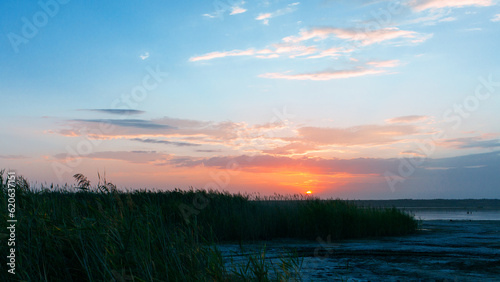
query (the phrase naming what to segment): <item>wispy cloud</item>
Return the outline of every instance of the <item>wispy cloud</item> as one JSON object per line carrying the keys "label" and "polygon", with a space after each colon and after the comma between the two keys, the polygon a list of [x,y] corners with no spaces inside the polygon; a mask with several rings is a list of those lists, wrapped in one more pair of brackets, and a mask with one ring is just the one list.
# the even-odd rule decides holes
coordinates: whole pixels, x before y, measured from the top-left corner
{"label": "wispy cloud", "polygon": [[73,155],[65,153],[57,154],[53,157],[59,160],[68,160],[78,158],[84,158],[102,160],[117,160],[140,164],[153,164],[162,163],[171,157],[166,154],[159,153],[155,151],[104,151],[100,152],[96,152],[84,155]]}
{"label": "wispy cloud", "polygon": [[230,8],[232,9],[231,10],[230,15],[234,15],[244,13],[248,10],[246,9],[238,6],[234,6]]}
{"label": "wispy cloud", "polygon": [[391,68],[396,67],[400,65],[400,61],[398,60],[387,60],[385,61],[371,61],[366,64],[377,68]]}
{"label": "wispy cloud", "polygon": [[181,147],[190,146],[200,146],[200,144],[191,143],[185,142],[178,142],[165,140],[151,139],[150,138],[146,139],[137,138],[134,138],[129,140],[136,141],[146,143],[159,144],[172,145]]}
{"label": "wispy cloud", "polygon": [[448,9],[435,9],[431,10],[428,10],[422,13],[419,12],[414,14],[415,18],[412,18],[410,14],[408,19],[401,21],[398,26],[413,25],[419,25],[417,26],[426,25],[435,25],[440,22],[451,21],[457,19],[449,15],[453,12]]}
{"label": "wispy cloud", "polygon": [[259,75],[259,77],[273,79],[301,80],[313,80],[317,81],[337,79],[341,79],[357,77],[371,75],[388,73],[390,72],[386,69],[395,67],[399,65],[399,60],[392,60],[388,61],[379,61],[369,62],[364,66],[358,67],[353,69],[335,70],[328,70],[317,72],[310,73],[292,74],[288,72],[280,73],[267,73]]}
{"label": "wispy cloud", "polygon": [[482,31],[482,28],[468,28],[466,29],[464,30],[466,31]]}
{"label": "wispy cloud", "polygon": [[140,58],[143,60],[147,60],[145,59],[149,58],[150,55],[149,52],[145,52],[145,53],[140,55]]}
{"label": "wispy cloud", "polygon": [[458,19],[455,17],[445,17],[447,18],[440,19],[439,22],[448,22],[455,21]]}
{"label": "wispy cloud", "polygon": [[460,8],[470,6],[475,6],[480,7],[491,6],[495,3],[491,0],[412,0],[409,4],[414,10],[418,11],[422,11],[430,9],[456,8]]}
{"label": "wispy cloud", "polygon": [[144,111],[129,109],[85,109],[82,111],[88,111],[99,112],[108,114],[119,115],[134,115],[146,113]]}
{"label": "wispy cloud", "polygon": [[420,132],[416,126],[412,125],[364,125],[347,128],[321,127],[302,127],[297,130],[299,136],[290,140],[310,142],[314,144],[327,145],[337,145],[346,146],[383,144],[387,144],[397,142],[401,139],[411,135],[419,134]]}
{"label": "wispy cloud", "polygon": [[200,150],[196,150],[196,152],[208,153],[221,152],[222,152],[221,150],[205,149],[198,149]]}
{"label": "wispy cloud", "polygon": [[213,59],[235,56],[251,56],[256,54],[255,50],[251,49],[247,49],[249,50],[234,50],[230,51],[214,52],[209,53],[199,56],[192,57],[188,60],[192,62],[198,61],[211,60]]}
{"label": "wispy cloud", "polygon": [[198,56],[191,57],[189,61],[193,62],[210,60],[227,57],[246,56],[252,56],[261,59],[266,59],[277,58],[282,56],[286,56],[290,58],[304,57],[311,58],[334,57],[338,56],[342,53],[352,52],[352,49],[338,48],[333,48],[321,51],[314,46],[308,46],[297,44],[283,43],[279,43],[269,46],[271,47],[258,50],[253,49],[241,50],[236,50],[208,53]]}
{"label": "wispy cloud", "polygon": [[480,137],[469,137],[465,138],[459,138],[443,140],[444,144],[457,148],[462,149],[469,149],[473,148],[490,149],[500,147],[500,140],[498,139],[484,140]]}
{"label": "wispy cloud", "polygon": [[22,159],[28,158],[26,156],[18,155],[0,155],[0,159],[7,159],[11,160]]}
{"label": "wispy cloud", "polygon": [[261,21],[262,21],[263,24],[268,25],[269,23],[269,19],[291,13],[297,10],[297,6],[301,3],[300,2],[296,2],[291,4],[290,4],[285,8],[277,10],[273,12],[265,13],[261,13],[254,19]]}
{"label": "wispy cloud", "polygon": [[134,119],[75,119],[74,121],[78,122],[91,123],[101,123],[124,127],[140,128],[147,129],[173,129],[174,127],[168,125],[156,123],[152,121],[148,120]]}
{"label": "wispy cloud", "polygon": [[493,22],[500,22],[500,14],[496,14],[491,20]]}
{"label": "wispy cloud", "polygon": [[403,39],[407,42],[412,43],[419,43],[423,42],[432,36],[431,34],[422,34],[414,31],[402,30],[396,27],[389,27],[370,31],[350,29],[330,27],[318,27],[301,31],[298,36],[291,36],[283,38],[283,42],[291,42],[296,43],[310,40],[312,39],[316,41],[331,38],[337,38],[346,40],[359,42],[362,46],[366,46],[387,41],[398,39]]}
{"label": "wispy cloud", "polygon": [[284,168],[290,171],[302,171],[307,170],[319,174],[332,174],[344,172],[354,174],[381,174],[388,170],[397,168],[397,159],[377,159],[363,158],[344,160],[346,159],[302,158],[294,158],[282,156],[259,155],[251,157],[251,161],[247,161],[250,157],[244,155],[240,156],[216,157],[199,159],[193,158],[172,158],[171,162],[180,167],[191,167],[200,166],[213,167],[222,169],[226,168],[228,163],[237,163],[239,168],[245,171],[256,172],[267,172],[275,170],[283,170]]}
{"label": "wispy cloud", "polygon": [[[262,59],[277,58],[282,56],[286,56],[290,58],[295,58],[299,57],[313,59],[328,57],[335,58],[341,55],[353,52],[356,48],[384,42],[389,42],[400,45],[403,44],[414,44],[421,43],[432,37],[432,34],[424,34],[406,30],[401,30],[395,27],[366,31],[329,27],[321,27],[302,31],[296,36],[290,36],[283,38],[281,42],[270,45],[266,48],[260,49],[251,48],[244,50],[219,51],[207,53],[202,55],[194,56],[189,59],[190,62],[213,60],[218,58],[244,56],[251,56]],[[340,46],[325,49],[315,46],[305,45],[307,41],[312,39],[315,41],[323,40],[329,38],[336,38],[346,41],[343,43],[335,43]]]}
{"label": "wispy cloud", "polygon": [[421,121],[426,120],[430,117],[426,116],[420,115],[407,115],[409,116],[405,116],[397,117],[386,120],[387,123],[412,123]]}
{"label": "wispy cloud", "polygon": [[370,75],[379,74],[386,72],[383,70],[369,69],[357,68],[359,69],[345,70],[327,70],[318,72],[297,74],[281,73],[276,72],[274,73],[267,73],[259,75],[259,77],[273,79],[301,80],[313,80],[317,81],[348,78]]}
{"label": "wispy cloud", "polygon": [[174,138],[180,142],[186,142],[191,143],[194,139],[195,143],[204,144],[220,143],[223,141],[237,139],[240,131],[245,132],[247,128],[246,123],[221,122],[217,123],[185,119],[178,119],[166,117],[165,118],[149,120],[135,119],[77,119],[71,120],[66,123],[66,128],[55,131],[64,136],[72,137],[85,135],[97,139],[117,139],[122,138],[126,139],[139,138],[154,138],[162,137],[167,139]]}
{"label": "wispy cloud", "polygon": [[307,58],[312,59],[322,58],[327,57],[335,58],[342,55],[342,54],[349,53],[353,52],[355,50],[351,48],[351,49],[340,47],[335,47],[333,48],[332,48],[320,51],[318,54],[307,57]]}
{"label": "wispy cloud", "polygon": [[202,15],[205,17],[210,18],[216,18],[217,16],[217,14],[213,13],[215,14],[209,14],[207,13]]}
{"label": "wispy cloud", "polygon": [[225,12],[229,11],[229,15],[234,15],[241,14],[247,12],[247,10],[243,6],[245,3],[245,1],[240,1],[238,2],[230,1],[234,3],[227,3],[219,2],[217,5],[215,1],[214,4],[217,10],[212,13],[207,13],[203,14],[204,17],[209,18],[221,18]]}
{"label": "wispy cloud", "polygon": [[407,150],[402,152],[399,154],[404,155],[408,155],[416,157],[427,157],[427,155],[426,155],[421,152],[416,151],[412,150]]}

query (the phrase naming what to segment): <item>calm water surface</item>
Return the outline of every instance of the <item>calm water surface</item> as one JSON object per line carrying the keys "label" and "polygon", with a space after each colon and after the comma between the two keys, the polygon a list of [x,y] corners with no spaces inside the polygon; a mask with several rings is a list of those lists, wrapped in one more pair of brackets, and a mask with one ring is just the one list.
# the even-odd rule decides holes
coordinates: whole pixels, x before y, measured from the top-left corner
{"label": "calm water surface", "polygon": [[473,221],[482,220],[500,220],[500,210],[476,210],[454,209],[440,209],[424,208],[418,209],[415,208],[411,209],[407,209],[407,211],[414,215],[417,219],[426,220],[469,220]]}

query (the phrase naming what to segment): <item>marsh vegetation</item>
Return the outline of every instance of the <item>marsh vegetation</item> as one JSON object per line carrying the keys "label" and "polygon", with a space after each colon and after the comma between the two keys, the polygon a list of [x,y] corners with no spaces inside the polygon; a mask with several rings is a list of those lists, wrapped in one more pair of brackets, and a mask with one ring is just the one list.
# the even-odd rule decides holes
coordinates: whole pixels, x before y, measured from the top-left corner
{"label": "marsh vegetation", "polygon": [[[16,182],[17,256],[16,279],[32,281],[197,281],[239,281],[300,280],[300,260],[290,252],[283,252],[282,263],[269,265],[265,258],[265,251],[250,256],[246,265],[230,267],[225,264],[216,244],[230,241],[243,242],[281,238],[315,239],[320,236],[336,239],[402,235],[415,232],[418,226],[417,221],[409,215],[394,208],[365,208],[343,200],[321,200],[309,197],[293,196],[258,197],[217,191],[189,190],[158,191],[148,190],[120,191],[104,179],[94,186],[83,176],[76,176],[77,187],[40,187],[32,188],[24,178],[18,177]],[[4,204],[7,199],[6,180],[2,175],[0,199]],[[8,253],[5,234],[0,245],[0,253]],[[6,264],[6,256],[1,256],[0,263]],[[3,222],[7,221],[7,213],[2,213]]]}

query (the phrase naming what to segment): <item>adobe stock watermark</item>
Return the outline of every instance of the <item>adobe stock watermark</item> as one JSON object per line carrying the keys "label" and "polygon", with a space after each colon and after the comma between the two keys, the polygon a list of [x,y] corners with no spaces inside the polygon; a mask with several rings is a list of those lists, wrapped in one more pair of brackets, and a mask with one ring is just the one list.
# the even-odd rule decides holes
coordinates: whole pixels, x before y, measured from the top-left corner
{"label": "adobe stock watermark", "polygon": [[[84,126],[80,131],[83,138],[74,146],[66,145],[66,158],[62,161],[57,161],[52,163],[52,168],[60,182],[63,182],[64,175],[68,173],[73,173],[74,169],[82,163],[82,158],[93,153],[95,148],[102,144],[103,140],[98,136],[108,135],[112,133],[116,130],[116,125],[108,122],[98,122],[98,127],[91,130]],[[158,65],[154,69],[150,66],[145,68],[147,74],[142,78],[141,83],[133,87],[129,93],[125,93],[111,102],[111,109],[120,109],[131,110],[135,109],[149,96],[150,92],[155,90],[165,79],[169,74],[161,71]]]}
{"label": "adobe stock watermark", "polygon": [[[223,190],[227,188],[231,181],[231,177],[240,174],[240,163],[233,159],[227,162],[224,170],[215,172],[211,171],[209,175],[212,181],[208,182],[202,189],[206,191],[211,190]],[[193,202],[189,205],[183,203],[178,206],[184,221],[188,224],[190,223],[190,219],[193,215],[197,215],[210,204],[210,199],[204,196],[200,193],[197,193],[193,199]],[[288,113],[286,105],[281,112],[277,109],[273,109],[274,116],[268,122],[271,124],[279,122],[283,125],[287,125],[289,123],[289,119],[295,117],[295,115]],[[261,134],[257,133],[256,136],[268,135],[269,138],[274,137],[274,131],[270,130]],[[255,152],[251,155],[246,157],[244,162],[252,162],[255,157]],[[254,152],[259,149],[253,146]],[[244,138],[247,138],[251,136],[245,135]]]}
{"label": "adobe stock watermark", "polygon": [[8,216],[7,223],[7,229],[9,233],[8,240],[7,244],[9,248],[8,251],[9,255],[6,256],[8,260],[7,264],[8,268],[7,272],[11,274],[15,274],[16,268],[16,226],[17,222],[16,215],[16,173],[13,171],[9,171],[7,181],[7,212]]}
{"label": "adobe stock watermark", "polygon": [[[488,78],[478,77],[478,83],[473,93],[464,98],[460,103],[454,105],[445,111],[442,116],[443,120],[446,124],[450,125],[451,129],[456,130],[462,125],[464,119],[469,118],[473,112],[477,111],[482,103],[492,97],[500,86],[500,81],[494,81],[491,73]],[[436,133],[427,138],[415,143],[416,149],[413,157],[400,157],[398,166],[396,172],[386,171],[384,175],[387,183],[391,191],[395,192],[396,186],[404,182],[413,175],[417,168],[423,164],[429,157],[435,153],[437,141],[447,137],[445,130],[440,128]]]}
{"label": "adobe stock watermark", "polygon": [[38,34],[40,29],[44,27],[48,24],[50,19],[56,16],[60,11],[62,5],[68,4],[71,0],[51,0],[43,1],[37,1],[37,3],[40,9],[36,12],[30,17],[21,17],[22,25],[20,31],[16,33],[14,32],[9,32],[7,36],[12,48],[16,54],[19,53],[19,46],[22,44],[26,44]]}

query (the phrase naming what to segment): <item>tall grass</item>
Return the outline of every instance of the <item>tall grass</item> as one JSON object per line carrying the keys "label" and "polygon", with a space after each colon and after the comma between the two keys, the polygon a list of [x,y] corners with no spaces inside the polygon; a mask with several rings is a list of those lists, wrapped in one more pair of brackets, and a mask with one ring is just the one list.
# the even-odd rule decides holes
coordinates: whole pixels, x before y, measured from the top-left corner
{"label": "tall grass", "polygon": [[[361,208],[347,201],[287,198],[279,200],[250,199],[249,195],[231,194],[224,192],[195,190],[185,191],[135,191],[121,192],[105,179],[94,188],[81,177],[77,180],[86,188],[73,191],[62,189],[31,189],[25,178],[19,177],[17,182],[16,199],[16,216],[18,220],[16,232],[16,279],[34,281],[227,281],[237,278],[241,281],[250,280],[268,281],[268,267],[260,261],[260,257],[250,258],[254,264],[247,266],[247,272],[227,269],[215,244],[219,242],[270,239],[280,237],[313,239],[329,235],[335,239],[408,234],[415,231],[417,227],[416,221],[408,215],[396,209]],[[200,198],[207,200],[205,204],[188,218],[184,217],[179,207],[186,206],[191,207]],[[0,264],[6,265],[7,243],[4,235],[0,243]],[[0,174],[0,200],[6,208],[7,195],[5,181]],[[287,280],[279,277],[291,277],[285,267],[276,280]],[[0,221],[6,222],[7,214],[2,212]],[[0,275],[0,280],[4,277],[7,273],[3,271]]]}

